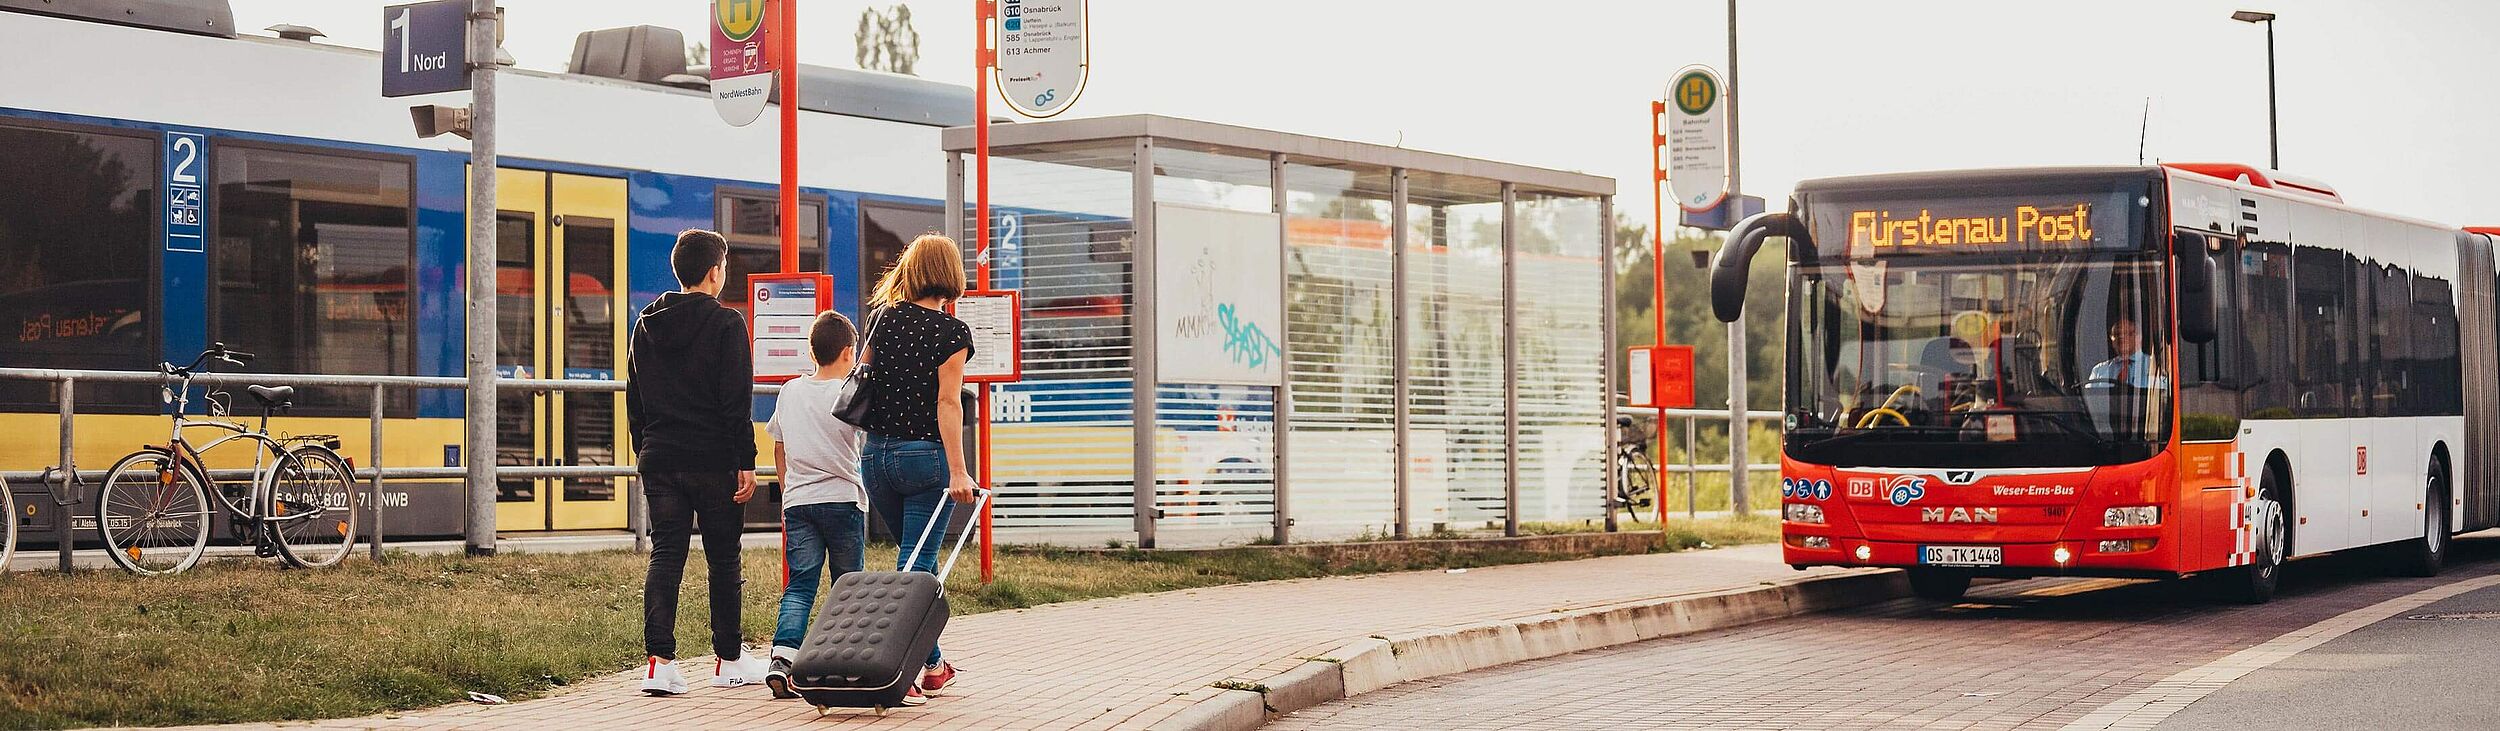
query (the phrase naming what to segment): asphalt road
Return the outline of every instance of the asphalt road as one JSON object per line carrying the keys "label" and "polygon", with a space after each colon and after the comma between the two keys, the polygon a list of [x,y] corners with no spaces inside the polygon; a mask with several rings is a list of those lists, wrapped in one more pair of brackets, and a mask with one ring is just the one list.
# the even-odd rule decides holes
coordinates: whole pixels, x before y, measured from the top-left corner
{"label": "asphalt road", "polygon": [[[1290,714],[1269,728],[1498,729],[1647,728],[1778,729],[2005,729],[2126,728],[2201,729],[2500,729],[2500,603],[2500,537],[2476,536],[2455,543],[2447,573],[2430,579],[2389,576],[2373,555],[2333,556],[2294,563],[2276,602],[2252,607],[2214,603],[2195,582],[2046,579],[1983,585],[1956,604],[1908,600],[1558,657],[1416,682]],[[2448,619],[2405,619],[2428,614],[2462,614]]]}

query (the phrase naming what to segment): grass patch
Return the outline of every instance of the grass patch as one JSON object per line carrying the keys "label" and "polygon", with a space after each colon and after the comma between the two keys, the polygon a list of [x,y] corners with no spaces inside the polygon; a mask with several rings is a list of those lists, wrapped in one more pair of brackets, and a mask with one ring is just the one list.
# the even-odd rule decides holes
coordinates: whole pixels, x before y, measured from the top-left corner
{"label": "grass patch", "polygon": [[[643,556],[613,551],[581,554],[507,554],[489,558],[399,555],[381,566],[355,559],[335,570],[288,572],[267,561],[215,561],[173,577],[137,577],[113,571],[0,575],[0,728],[194,724],[348,717],[462,701],[470,690],[521,700],[639,663]],[[962,615],[1092,598],[1267,580],[1427,569],[1462,568],[1575,558],[1566,554],[1448,544],[1393,559],[1325,560],[1251,548],[1204,552],[1096,551],[1019,548],[998,553],[999,580],[983,586],[970,556],[951,580],[953,612]],[[777,606],[778,553],[752,549],[744,554],[743,633],[751,644],[768,642]],[[1776,520],[1678,524],[1668,549],[1776,540]],[[681,655],[708,653],[703,561],[690,560],[677,630]],[[868,566],[892,566],[894,547],[871,546]]]}

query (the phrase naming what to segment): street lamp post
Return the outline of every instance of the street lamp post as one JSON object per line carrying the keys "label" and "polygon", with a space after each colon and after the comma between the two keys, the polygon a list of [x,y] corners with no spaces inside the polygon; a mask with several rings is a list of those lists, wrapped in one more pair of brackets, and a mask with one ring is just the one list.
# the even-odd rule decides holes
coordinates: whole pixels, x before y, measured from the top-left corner
{"label": "street lamp post", "polygon": [[2277,110],[2275,74],[2275,48],[2272,22],[2278,17],[2272,12],[2242,10],[2232,14],[2232,19],[2250,23],[2262,23],[2266,26],[2269,112],[2269,168],[2280,169],[2279,154],[2279,134],[2277,128]]}

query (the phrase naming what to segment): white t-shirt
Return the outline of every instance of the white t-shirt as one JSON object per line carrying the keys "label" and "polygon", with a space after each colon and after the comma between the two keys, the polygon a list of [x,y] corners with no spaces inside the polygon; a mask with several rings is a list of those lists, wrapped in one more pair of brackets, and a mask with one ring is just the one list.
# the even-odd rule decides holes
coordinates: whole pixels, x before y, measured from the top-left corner
{"label": "white t-shirt", "polygon": [[860,431],[831,414],[841,380],[800,377],[784,383],[774,413],[768,424],[768,434],[783,446],[788,474],[782,476],[784,488],[781,503],[784,508],[808,504],[850,502],[865,508],[860,467]]}

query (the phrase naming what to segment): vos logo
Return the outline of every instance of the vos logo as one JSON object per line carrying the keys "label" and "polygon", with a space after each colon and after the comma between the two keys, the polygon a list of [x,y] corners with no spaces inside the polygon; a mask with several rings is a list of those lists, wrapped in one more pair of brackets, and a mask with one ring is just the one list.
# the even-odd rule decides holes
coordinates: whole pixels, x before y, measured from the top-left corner
{"label": "vos logo", "polygon": [[1888,479],[1884,485],[1884,492],[1889,503],[1895,506],[1905,506],[1924,497],[1928,478],[1921,476],[1903,475]]}

